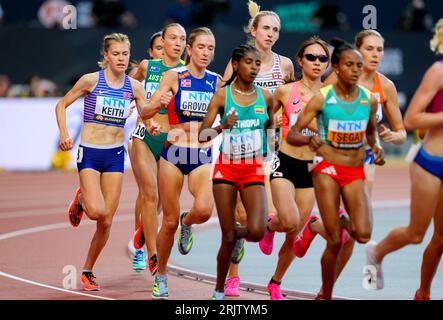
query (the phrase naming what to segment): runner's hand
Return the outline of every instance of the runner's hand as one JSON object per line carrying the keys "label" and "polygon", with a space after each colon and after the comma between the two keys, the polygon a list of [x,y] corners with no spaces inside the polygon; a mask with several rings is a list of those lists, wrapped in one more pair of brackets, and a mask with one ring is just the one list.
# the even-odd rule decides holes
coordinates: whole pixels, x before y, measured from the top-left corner
{"label": "runner's hand", "polygon": [[73,141],[69,136],[60,136],[60,141],[59,146],[62,151],[68,151],[72,149],[73,147]]}
{"label": "runner's hand", "polygon": [[222,124],[223,129],[228,129],[232,128],[235,124],[238,118],[238,115],[236,109],[231,109],[228,113],[226,119],[226,120],[223,125]]}
{"label": "runner's hand", "polygon": [[374,163],[377,165],[381,165],[380,166],[385,164],[384,153],[384,151],[382,147],[377,145],[374,145],[372,148],[371,152],[368,154],[372,155],[374,154],[376,155]]}
{"label": "runner's hand", "polygon": [[161,96],[160,100],[160,104],[161,108],[166,109],[171,100],[172,100],[173,96],[172,92],[170,91]]}
{"label": "runner's hand", "polygon": [[151,135],[155,136],[159,136],[160,134],[160,130],[161,126],[158,123],[151,119],[150,123],[149,121],[148,131]]}
{"label": "runner's hand", "polygon": [[317,151],[320,147],[324,145],[325,143],[319,136],[315,135],[316,136],[311,136],[309,140],[309,146],[312,152],[313,151]]}

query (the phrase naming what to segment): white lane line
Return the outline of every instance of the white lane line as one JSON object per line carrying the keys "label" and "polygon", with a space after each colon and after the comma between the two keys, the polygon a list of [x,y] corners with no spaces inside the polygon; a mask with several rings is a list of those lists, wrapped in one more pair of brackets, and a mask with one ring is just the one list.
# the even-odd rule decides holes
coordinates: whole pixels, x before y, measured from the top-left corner
{"label": "white lane line", "polygon": [[[8,233],[0,234],[0,241],[29,234],[70,227],[70,223],[64,222],[66,223],[60,223],[47,225],[14,231]],[[52,289],[64,292],[92,297],[99,299],[112,300],[116,299],[99,296],[91,295],[78,292],[50,286],[11,275],[0,271],[0,276],[2,276],[27,283]],[[373,203],[373,208],[381,209],[384,208],[407,207],[410,203],[410,199],[401,199],[399,200],[375,201]],[[196,231],[202,228],[218,224],[218,217],[213,217],[202,225],[196,226]],[[114,222],[125,221],[131,220],[134,216],[132,214],[128,214],[114,217]],[[87,220],[82,222],[82,225],[87,225],[94,224],[96,221]]]}
{"label": "white lane line", "polygon": [[[6,213],[0,213],[0,219],[7,219],[34,216],[55,215],[55,214],[59,215],[63,215],[63,214],[67,215],[67,206],[62,207],[58,207],[46,209],[32,209],[28,210],[10,211]],[[119,206],[118,211],[133,209],[134,206],[132,202],[122,202]]]}
{"label": "white lane line", "polygon": [[[36,227],[13,231],[8,233],[0,234],[0,241],[17,237],[30,234],[53,230],[67,228],[71,227],[70,223],[64,222],[65,223],[60,223],[40,226]],[[83,292],[74,291],[52,286],[42,283],[26,279],[19,277],[0,271],[0,276],[12,279],[18,281],[30,284],[67,293],[80,295],[106,300],[117,300],[112,298],[82,293]],[[131,214],[114,217],[114,222],[125,221],[131,220],[134,216]],[[88,225],[95,224],[95,221],[87,220],[82,222],[82,225]]]}
{"label": "white lane line", "polygon": [[84,296],[89,297],[106,300],[116,300],[116,299],[100,296],[93,295],[75,291],[60,288],[38,282],[33,281],[19,277],[0,271],[0,276],[1,276],[29,284],[54,290],[59,291],[66,293]]}

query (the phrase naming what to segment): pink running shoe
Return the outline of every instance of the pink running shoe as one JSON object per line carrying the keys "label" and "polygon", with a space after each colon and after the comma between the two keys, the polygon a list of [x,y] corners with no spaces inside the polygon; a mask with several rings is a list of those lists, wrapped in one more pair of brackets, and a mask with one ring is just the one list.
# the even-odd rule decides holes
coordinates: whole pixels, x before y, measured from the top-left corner
{"label": "pink running shoe", "polygon": [[227,278],[225,289],[225,296],[232,296],[236,297],[240,296],[239,287],[240,282],[240,278],[238,277],[233,277],[228,279]]}
{"label": "pink running shoe", "polygon": [[270,300],[284,300],[284,298],[281,292],[280,285],[278,285],[274,283],[269,283],[267,287],[267,290],[270,295]]}
{"label": "pink running shoe", "polygon": [[349,224],[349,217],[347,213],[343,208],[339,208],[339,217],[341,221],[342,226],[341,233],[341,249],[347,240],[347,231],[343,224]]}
{"label": "pink running shoe", "polygon": [[[272,254],[273,249],[275,232],[269,232],[268,228],[266,228],[266,232],[262,240],[259,241],[259,247],[262,252],[266,255],[268,255]],[[272,215],[268,215],[268,224],[271,219],[272,219]]]}
{"label": "pink running shoe", "polygon": [[310,227],[309,227],[311,222],[315,219],[317,220],[319,218],[315,215],[311,215],[308,219],[302,231],[295,239],[293,243],[293,247],[294,253],[297,257],[302,258],[306,253],[313,239],[315,238],[316,234],[312,233]]}

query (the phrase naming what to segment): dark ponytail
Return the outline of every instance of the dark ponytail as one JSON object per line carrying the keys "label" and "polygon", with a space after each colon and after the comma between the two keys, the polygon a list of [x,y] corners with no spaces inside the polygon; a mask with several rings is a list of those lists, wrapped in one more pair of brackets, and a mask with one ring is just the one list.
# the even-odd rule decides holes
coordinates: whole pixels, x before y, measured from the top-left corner
{"label": "dark ponytail", "polygon": [[342,53],[349,50],[357,50],[357,48],[353,45],[340,38],[334,38],[329,41],[330,45],[334,47],[333,54],[332,52],[331,59],[331,64],[338,64]]}
{"label": "dark ponytail", "polygon": [[[253,52],[260,56],[260,54],[258,50],[255,46],[248,44],[242,44],[235,48],[232,53],[231,60],[231,65],[233,61],[239,62],[241,58],[245,56],[247,52]],[[223,86],[224,87],[231,84],[233,82],[237,75],[237,70],[236,72],[233,68],[233,72],[231,76]]]}

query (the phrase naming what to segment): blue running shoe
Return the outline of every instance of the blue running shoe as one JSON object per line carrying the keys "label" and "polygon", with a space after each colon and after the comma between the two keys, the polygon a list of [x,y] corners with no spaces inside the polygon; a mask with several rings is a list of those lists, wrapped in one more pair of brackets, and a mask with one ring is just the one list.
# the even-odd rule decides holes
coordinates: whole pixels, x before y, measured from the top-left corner
{"label": "blue running shoe", "polygon": [[132,262],[132,268],[137,272],[141,272],[146,269],[146,254],[144,250],[145,249],[135,250],[135,255]]}
{"label": "blue running shoe", "polygon": [[183,255],[185,255],[189,253],[192,247],[193,243],[192,227],[190,226],[185,226],[183,223],[183,218],[189,213],[187,212],[183,212],[180,216],[180,234],[178,240],[178,248],[179,252]]}
{"label": "blue running shoe", "polygon": [[211,299],[212,300],[224,300],[225,296],[224,292],[213,291],[213,293]]}
{"label": "blue running shoe", "polygon": [[156,277],[155,275],[152,293],[152,298],[155,299],[164,299],[164,300],[168,299],[168,297],[167,276],[166,275],[162,276],[158,275]]}

